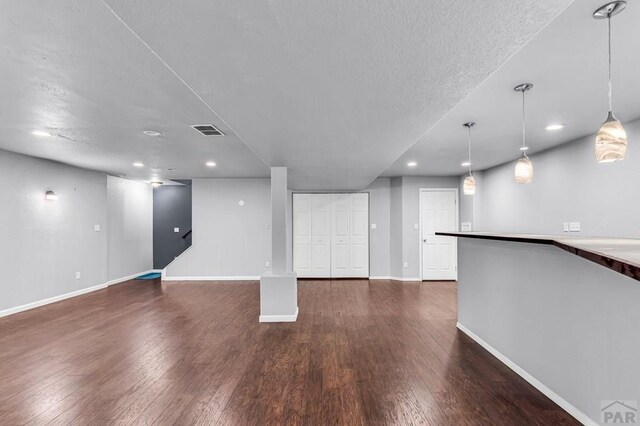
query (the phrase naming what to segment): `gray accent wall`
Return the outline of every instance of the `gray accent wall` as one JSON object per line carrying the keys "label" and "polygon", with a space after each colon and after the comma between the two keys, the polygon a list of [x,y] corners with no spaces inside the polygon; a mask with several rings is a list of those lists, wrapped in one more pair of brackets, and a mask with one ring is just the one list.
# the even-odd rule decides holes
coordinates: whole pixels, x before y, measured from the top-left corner
{"label": "gray accent wall", "polygon": [[[196,179],[192,181],[192,192],[193,208],[192,215],[193,235],[192,246],[166,268],[166,278],[179,277],[246,277],[256,279],[267,270],[266,261],[270,261],[271,215],[270,188],[270,178],[249,178],[247,179]],[[244,202],[243,206],[238,205],[240,201]]]}
{"label": "gray accent wall", "polygon": [[[185,238],[182,237],[192,228],[192,192],[191,181],[183,185],[166,185],[153,189],[153,259],[154,269],[163,269],[177,257],[192,245],[192,233]],[[179,233],[174,232],[174,228],[179,228]]]}
{"label": "gray accent wall", "polygon": [[[638,184],[640,180],[640,120],[624,124],[628,135],[629,145],[626,159],[618,163],[600,164],[595,161],[593,134],[553,149],[531,156],[534,168],[534,178],[532,184],[522,185],[514,183],[513,174],[514,162],[484,171],[478,185],[479,206],[472,211],[465,207],[465,217],[473,216],[475,230],[481,231],[539,233],[548,234],[563,234],[563,222],[581,222],[581,232],[569,235],[640,237],[640,192]],[[594,129],[600,124],[594,123]]]}
{"label": "gray accent wall", "polygon": [[[151,218],[150,190],[148,186],[129,181],[116,185],[122,179],[108,178],[106,174],[0,150],[0,197],[2,204],[0,211],[0,261],[3,277],[0,281],[0,312],[105,284],[108,280],[151,269],[151,244],[150,221],[147,226],[148,234],[135,233],[136,238],[146,239],[146,242],[131,241],[132,245],[122,246],[116,241],[118,232],[133,223],[140,224],[139,220],[128,217],[132,210],[108,195],[108,186],[113,190],[117,186],[119,195],[126,199],[129,189],[141,186],[149,192],[148,204],[137,204],[137,215],[147,211],[147,219]],[[58,201],[45,201],[46,190],[51,190],[60,196]],[[80,272],[80,278],[76,279],[76,272]],[[99,231],[94,230],[96,225],[100,227]]]}

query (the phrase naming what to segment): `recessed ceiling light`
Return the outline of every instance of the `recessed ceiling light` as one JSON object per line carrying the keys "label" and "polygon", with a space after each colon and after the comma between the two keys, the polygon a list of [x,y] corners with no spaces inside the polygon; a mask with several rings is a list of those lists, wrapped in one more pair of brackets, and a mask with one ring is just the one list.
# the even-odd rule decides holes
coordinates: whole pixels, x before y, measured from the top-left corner
{"label": "recessed ceiling light", "polygon": [[551,124],[545,127],[546,130],[549,131],[554,131],[563,129],[566,126],[563,124],[559,123],[557,124]]}
{"label": "recessed ceiling light", "polygon": [[207,163],[206,161],[206,166],[209,167],[215,167],[216,165],[217,164],[213,161],[208,161]]}
{"label": "recessed ceiling light", "polygon": [[163,182],[157,181],[154,181],[150,182],[150,183],[153,188],[157,188],[163,185]]}
{"label": "recessed ceiling light", "polygon": [[417,166],[417,162],[413,161],[409,161],[407,164],[408,167],[415,167]]}
{"label": "recessed ceiling light", "polygon": [[143,130],[143,134],[153,137],[161,136],[162,134],[162,132],[154,130]]}
{"label": "recessed ceiling light", "polygon": [[530,148],[526,146],[523,146],[519,148],[521,149],[519,150],[523,151],[523,152],[528,150]]}
{"label": "recessed ceiling light", "polygon": [[144,167],[144,164],[141,162],[134,162],[133,165],[135,167],[140,168]]}
{"label": "recessed ceiling light", "polygon": [[462,163],[461,164],[462,167],[467,167],[471,165],[471,163],[467,161],[466,161]]}
{"label": "recessed ceiling light", "polygon": [[33,133],[31,134],[42,137],[51,137],[52,135],[52,134],[46,131],[40,130],[35,130],[31,132]]}

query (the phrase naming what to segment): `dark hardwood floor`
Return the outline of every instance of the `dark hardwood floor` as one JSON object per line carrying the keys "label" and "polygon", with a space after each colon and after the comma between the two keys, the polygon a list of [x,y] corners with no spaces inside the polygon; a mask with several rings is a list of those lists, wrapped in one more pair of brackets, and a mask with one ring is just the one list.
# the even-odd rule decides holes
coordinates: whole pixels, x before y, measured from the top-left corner
{"label": "dark hardwood floor", "polygon": [[259,288],[256,282],[215,283],[135,281],[0,319],[0,423],[9,425],[30,424],[213,424],[250,425],[254,424],[359,425],[400,424],[475,425],[578,424],[570,416],[456,329],[456,283],[403,283],[387,281],[339,281],[300,281],[298,323],[281,324],[259,324]]}

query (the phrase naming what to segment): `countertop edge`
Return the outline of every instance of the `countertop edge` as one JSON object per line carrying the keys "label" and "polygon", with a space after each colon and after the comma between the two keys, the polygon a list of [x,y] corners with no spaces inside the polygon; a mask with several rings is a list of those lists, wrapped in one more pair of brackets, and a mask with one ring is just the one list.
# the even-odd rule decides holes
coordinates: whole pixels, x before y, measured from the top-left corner
{"label": "countertop edge", "polygon": [[571,245],[558,239],[554,239],[542,236],[538,238],[514,235],[515,236],[483,234],[470,234],[454,232],[436,232],[435,235],[443,236],[500,241],[517,242],[533,244],[552,245],[565,251],[605,267],[633,279],[640,281],[640,266],[629,262],[622,259],[599,252]]}

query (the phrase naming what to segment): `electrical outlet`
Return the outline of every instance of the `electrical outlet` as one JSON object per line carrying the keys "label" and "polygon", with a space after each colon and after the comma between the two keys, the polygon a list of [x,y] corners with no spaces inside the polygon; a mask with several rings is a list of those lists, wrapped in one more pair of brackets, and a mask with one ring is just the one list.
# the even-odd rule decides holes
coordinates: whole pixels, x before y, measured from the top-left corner
{"label": "electrical outlet", "polygon": [[565,222],[563,224],[563,232],[569,232],[569,223]]}
{"label": "electrical outlet", "polygon": [[79,271],[77,272],[76,272],[75,276],[76,280],[79,280],[81,277],[81,272]]}
{"label": "electrical outlet", "polygon": [[100,232],[101,230],[101,226],[99,224],[95,224],[97,225],[94,225],[94,231],[96,232]]}
{"label": "electrical outlet", "polygon": [[180,231],[181,230],[177,227],[174,228],[174,233],[179,233]]}
{"label": "electrical outlet", "polygon": [[569,232],[580,232],[581,226],[580,227],[580,222],[570,222],[569,225]]}
{"label": "electrical outlet", "polygon": [[408,262],[404,262],[403,265],[404,268],[408,268]]}
{"label": "electrical outlet", "polygon": [[375,230],[376,228],[377,230],[377,224],[373,223],[371,225],[371,229]]}
{"label": "electrical outlet", "polygon": [[464,232],[470,232],[472,229],[472,223],[470,222],[462,222],[461,225],[461,231]]}

